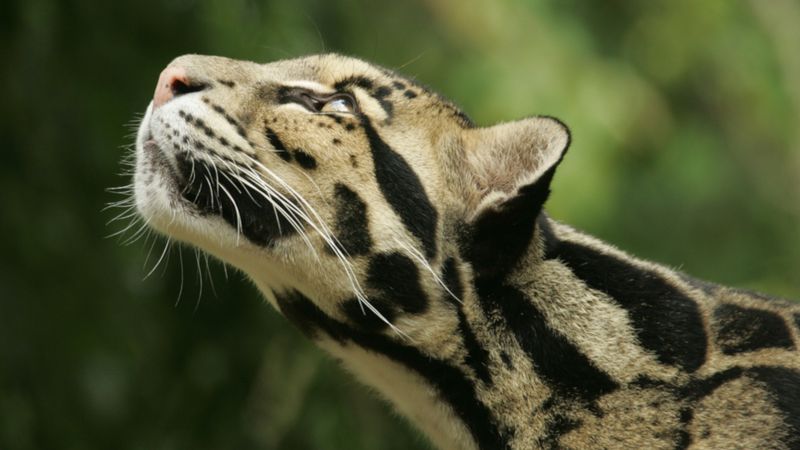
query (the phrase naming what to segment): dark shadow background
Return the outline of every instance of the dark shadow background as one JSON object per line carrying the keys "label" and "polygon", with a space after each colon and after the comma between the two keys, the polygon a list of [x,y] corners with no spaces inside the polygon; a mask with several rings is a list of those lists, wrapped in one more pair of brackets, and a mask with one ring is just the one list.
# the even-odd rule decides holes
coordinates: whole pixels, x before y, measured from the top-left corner
{"label": "dark shadow background", "polygon": [[102,211],[107,203],[123,199],[105,189],[128,183],[120,163],[132,141],[130,125],[149,103],[159,71],[175,56],[193,51],[263,61],[328,50],[356,55],[414,76],[459,102],[479,125],[540,113],[558,116],[573,128],[573,146],[561,168],[549,206],[551,214],[635,253],[710,280],[800,298],[800,3],[789,0],[636,2],[448,0],[378,1],[119,0],[111,2],[64,0],[7,0],[0,3],[0,333],[0,449],[426,449],[424,440],[384,405],[313,348],[271,310],[241,275],[201,260],[203,291],[192,249],[176,250],[144,281],[164,247],[161,238],[121,245],[123,240],[104,238],[126,226],[125,220],[106,225],[117,211]]}

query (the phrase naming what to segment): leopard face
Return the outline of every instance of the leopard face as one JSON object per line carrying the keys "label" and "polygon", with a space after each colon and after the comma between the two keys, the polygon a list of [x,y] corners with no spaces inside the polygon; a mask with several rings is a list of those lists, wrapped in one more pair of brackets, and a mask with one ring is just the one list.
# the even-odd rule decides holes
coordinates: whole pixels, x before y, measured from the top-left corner
{"label": "leopard face", "polygon": [[[557,163],[568,143],[567,129],[554,119],[539,117],[488,128],[477,128],[455,105],[407,78],[357,59],[329,54],[263,64],[206,56],[188,55],[177,58],[164,71],[137,134],[135,193],[138,210],[152,227],[175,239],[193,244],[245,271],[271,299],[269,292],[296,289],[313,299],[324,312],[335,317],[363,315],[365,306],[386,326],[401,313],[418,314],[429,308],[413,290],[436,290],[441,281],[437,274],[447,258],[458,253],[458,240],[485,211],[495,210]],[[401,286],[412,287],[412,293],[390,301],[381,299]]]}

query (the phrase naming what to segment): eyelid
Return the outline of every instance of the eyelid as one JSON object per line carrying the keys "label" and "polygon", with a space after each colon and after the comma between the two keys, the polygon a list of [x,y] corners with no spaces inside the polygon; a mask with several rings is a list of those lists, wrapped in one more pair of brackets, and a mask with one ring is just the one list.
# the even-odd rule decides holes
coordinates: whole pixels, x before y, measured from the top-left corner
{"label": "eyelid", "polygon": [[355,97],[351,92],[343,91],[339,91],[326,94],[321,94],[305,88],[293,87],[284,87],[278,91],[278,100],[280,104],[291,103],[298,104],[315,113],[320,113],[321,108],[328,102],[332,101],[338,98],[345,98],[353,105],[353,114],[358,114],[360,109]]}
{"label": "eyelid", "polygon": [[346,92],[339,92],[334,94],[333,94],[324,99],[320,99],[321,103],[320,110],[326,105],[334,101],[342,99],[347,101],[352,108],[349,114],[359,114],[359,106],[355,98],[355,96],[350,93]]}

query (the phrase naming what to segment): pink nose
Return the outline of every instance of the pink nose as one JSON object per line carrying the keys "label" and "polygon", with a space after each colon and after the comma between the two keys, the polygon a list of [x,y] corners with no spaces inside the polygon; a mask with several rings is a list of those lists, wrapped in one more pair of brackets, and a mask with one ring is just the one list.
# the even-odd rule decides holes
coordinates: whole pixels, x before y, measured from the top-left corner
{"label": "pink nose", "polygon": [[161,72],[155,91],[153,101],[154,108],[157,108],[169,101],[174,97],[191,91],[190,83],[185,70],[180,67],[168,67]]}

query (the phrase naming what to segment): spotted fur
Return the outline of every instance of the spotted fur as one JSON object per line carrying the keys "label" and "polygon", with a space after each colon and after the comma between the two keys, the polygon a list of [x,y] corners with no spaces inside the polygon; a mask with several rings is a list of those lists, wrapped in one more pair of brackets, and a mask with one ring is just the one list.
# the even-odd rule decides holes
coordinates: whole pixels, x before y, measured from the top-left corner
{"label": "spotted fur", "polygon": [[263,64],[188,54],[170,63],[185,70],[189,81],[168,103],[147,110],[137,140],[136,202],[143,217],[158,231],[196,246],[245,271],[275,307],[312,340],[338,358],[359,378],[379,391],[443,449],[567,449],[800,448],[800,305],[702,281],[632,256],[548,217],[543,210],[556,169],[571,142],[567,128],[556,119],[540,116],[484,128],[477,127],[456,106],[412,80],[360,60],[336,55],[322,55]]}

